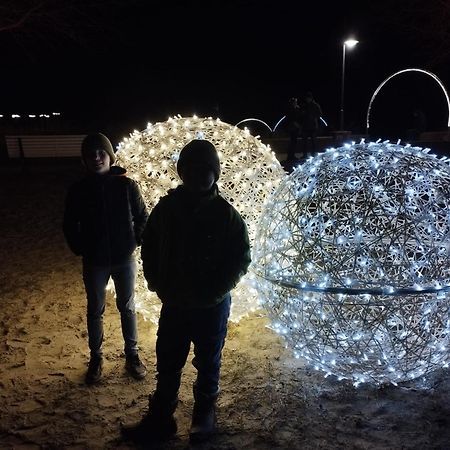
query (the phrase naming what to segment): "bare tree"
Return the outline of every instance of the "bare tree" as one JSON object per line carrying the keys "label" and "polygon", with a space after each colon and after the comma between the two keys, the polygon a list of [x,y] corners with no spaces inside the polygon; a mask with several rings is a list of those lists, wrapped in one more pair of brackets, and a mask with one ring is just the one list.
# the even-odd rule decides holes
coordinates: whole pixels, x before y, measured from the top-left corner
{"label": "bare tree", "polygon": [[21,28],[29,19],[41,9],[44,3],[43,1],[32,5],[30,2],[30,5],[20,4],[20,2],[8,1],[3,1],[0,5],[0,32],[9,31]]}
{"label": "bare tree", "polygon": [[375,2],[371,2],[372,11],[380,21],[404,35],[409,42],[411,42],[427,63],[431,66],[438,66],[448,62],[450,57],[450,0],[379,0]]}
{"label": "bare tree", "polygon": [[87,45],[93,41],[107,41],[115,36],[114,19],[121,8],[133,6],[134,0],[0,0],[0,39],[8,39],[8,45],[16,44],[30,56],[36,51],[47,51],[52,48],[60,48],[70,42],[76,45]]}

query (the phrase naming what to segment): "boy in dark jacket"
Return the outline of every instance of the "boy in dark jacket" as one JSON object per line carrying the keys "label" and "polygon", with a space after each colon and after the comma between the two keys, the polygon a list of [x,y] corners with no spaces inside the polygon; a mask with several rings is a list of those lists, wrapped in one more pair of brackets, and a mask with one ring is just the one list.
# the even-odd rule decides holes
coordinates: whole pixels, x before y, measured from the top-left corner
{"label": "boy in dark jacket", "polygon": [[136,273],[136,264],[132,253],[140,243],[142,234],[148,215],[147,210],[136,182],[125,176],[125,170],[119,167],[111,166],[115,160],[113,148],[108,138],[100,133],[88,135],[82,142],[81,155],[88,172],[87,176],[74,184],[68,190],[65,206],[63,229],[67,243],[74,254],[82,256],[83,276],[87,298],[87,325],[89,340],[90,360],[85,380],[87,384],[95,384],[101,379],[103,363],[102,352],[103,330],[103,315],[105,308],[106,287],[110,276],[113,280],[116,292],[116,304],[121,316],[122,332],[125,344],[126,370],[137,380],[145,377],[147,370],[139,358],[137,342],[137,322],[134,301],[134,292]]}
{"label": "boy in dark jacket", "polygon": [[182,149],[178,160],[177,169],[183,183],[160,200],[151,213],[145,229],[141,251],[144,271],[149,289],[156,292],[162,303],[156,345],[157,367],[157,383],[155,391],[149,400],[149,411],[136,426],[123,427],[122,431],[126,438],[142,443],[169,438],[176,433],[177,427],[173,414],[177,406],[182,370],[186,362],[192,342],[194,347],[193,365],[197,370],[197,378],[193,390],[195,400],[190,433],[191,442],[203,441],[215,431],[215,403],[219,393],[219,377],[221,362],[221,354],[226,335],[231,300],[230,293],[250,265],[250,247],[246,226],[238,211],[219,194],[216,183],[220,174],[219,160],[214,144],[205,140],[193,140]]}

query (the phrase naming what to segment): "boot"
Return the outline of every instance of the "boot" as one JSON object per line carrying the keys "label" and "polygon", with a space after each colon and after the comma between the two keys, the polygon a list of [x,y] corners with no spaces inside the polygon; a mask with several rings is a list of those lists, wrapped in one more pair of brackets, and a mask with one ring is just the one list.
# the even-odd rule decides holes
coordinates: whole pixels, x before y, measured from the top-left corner
{"label": "boot", "polygon": [[130,375],[137,380],[141,380],[146,377],[147,371],[145,366],[140,359],[138,354],[130,355],[126,356],[125,368]]}
{"label": "boot", "polygon": [[88,367],[85,377],[85,382],[87,385],[91,385],[95,384],[99,382],[102,376],[103,364],[103,360],[101,356],[91,356]]}
{"label": "boot", "polygon": [[127,440],[140,444],[169,440],[177,431],[177,424],[173,415],[178,403],[178,398],[168,401],[163,401],[155,395],[149,399],[149,409],[145,416],[137,424],[127,425],[122,425],[121,430],[122,436]]}
{"label": "boot", "polygon": [[216,410],[215,406],[218,395],[218,391],[216,394],[207,394],[200,392],[194,385],[194,404],[191,427],[189,435],[190,441],[192,443],[200,443],[209,439],[216,431]]}

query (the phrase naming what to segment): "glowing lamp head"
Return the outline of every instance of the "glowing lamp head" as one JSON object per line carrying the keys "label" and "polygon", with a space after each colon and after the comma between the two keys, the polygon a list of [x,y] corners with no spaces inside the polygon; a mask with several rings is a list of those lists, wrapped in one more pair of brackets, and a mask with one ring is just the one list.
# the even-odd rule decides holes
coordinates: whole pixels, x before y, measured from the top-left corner
{"label": "glowing lamp head", "polygon": [[350,40],[346,40],[344,43],[345,46],[350,49],[356,46],[359,42],[358,40],[352,39],[348,39]]}

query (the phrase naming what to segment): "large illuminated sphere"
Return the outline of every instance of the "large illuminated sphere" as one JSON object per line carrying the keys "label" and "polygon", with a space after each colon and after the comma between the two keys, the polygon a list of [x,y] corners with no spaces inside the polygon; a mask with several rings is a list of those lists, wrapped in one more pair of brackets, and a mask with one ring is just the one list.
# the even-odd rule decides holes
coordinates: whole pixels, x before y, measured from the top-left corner
{"label": "large illuminated sphere", "polygon": [[[286,175],[271,149],[249,133],[247,129],[243,130],[216,119],[178,116],[161,123],[151,124],[142,132],[135,131],[119,145],[116,164],[127,169],[127,175],[138,183],[149,210],[153,208],[161,197],[181,183],[176,170],[176,165],[180,151],[192,139],[203,138],[212,142],[218,151],[221,164],[221,175],[217,184],[221,193],[239,212],[246,222],[251,243],[254,239],[256,225],[266,200]],[[249,272],[232,292],[233,300],[231,318],[236,321],[245,315],[259,307],[258,298]],[[137,251],[138,265],[136,306],[145,318],[156,322],[159,316],[160,302],[156,295],[148,291],[143,274],[139,251]]]}
{"label": "large illuminated sphere", "polygon": [[355,144],[329,150],[310,159],[281,183],[263,213],[255,243],[253,268],[259,279],[259,290],[271,318],[273,328],[284,336],[296,355],[306,359],[316,368],[354,382],[396,383],[420,377],[449,364],[450,298],[450,171],[447,161],[416,147],[384,143]]}

